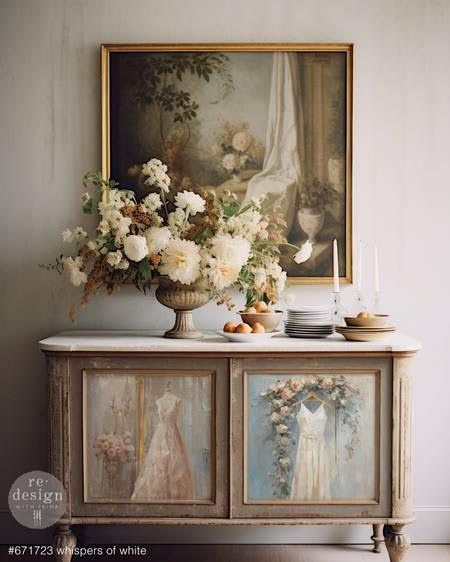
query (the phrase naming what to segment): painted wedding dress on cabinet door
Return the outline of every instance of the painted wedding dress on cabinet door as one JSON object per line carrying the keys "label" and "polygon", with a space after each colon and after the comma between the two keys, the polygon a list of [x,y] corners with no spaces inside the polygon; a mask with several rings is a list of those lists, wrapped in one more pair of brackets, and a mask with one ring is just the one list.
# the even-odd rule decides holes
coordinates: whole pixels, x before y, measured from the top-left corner
{"label": "painted wedding dress on cabinet door", "polygon": [[296,418],[299,426],[299,435],[298,446],[294,468],[294,475],[291,487],[290,499],[303,500],[323,500],[330,499],[330,458],[325,439],[325,429],[328,417],[323,403],[313,412],[302,403]]}
{"label": "painted wedding dress on cabinet door", "polygon": [[160,419],[153,436],[141,470],[137,479],[132,497],[133,500],[186,500],[194,498],[194,487],[191,466],[187,450],[177,425],[177,418],[183,401],[168,390],[163,396],[156,401],[158,413]]}

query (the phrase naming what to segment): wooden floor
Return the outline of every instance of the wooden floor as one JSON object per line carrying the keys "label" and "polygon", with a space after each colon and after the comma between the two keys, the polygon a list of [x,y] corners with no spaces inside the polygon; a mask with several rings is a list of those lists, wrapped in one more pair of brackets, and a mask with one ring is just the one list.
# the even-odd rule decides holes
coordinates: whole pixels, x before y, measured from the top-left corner
{"label": "wooden floor", "polygon": [[[115,562],[218,562],[390,562],[384,546],[381,554],[372,553],[369,546],[319,545],[209,545],[146,545],[147,554],[139,556],[83,556],[73,557],[73,562],[83,561],[98,562],[102,561]],[[413,545],[403,562],[450,562],[450,545]],[[50,562],[51,558],[46,556],[8,556],[7,547],[0,547],[0,561],[39,560],[46,560]]]}

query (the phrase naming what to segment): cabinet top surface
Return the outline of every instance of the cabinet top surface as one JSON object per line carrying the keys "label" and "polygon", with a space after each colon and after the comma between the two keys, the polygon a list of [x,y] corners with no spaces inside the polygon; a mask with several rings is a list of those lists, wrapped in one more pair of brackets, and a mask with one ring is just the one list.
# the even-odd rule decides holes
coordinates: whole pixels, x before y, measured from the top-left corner
{"label": "cabinet top surface", "polygon": [[150,331],[118,331],[65,331],[40,341],[39,346],[42,351],[53,352],[157,352],[214,353],[237,354],[241,352],[248,353],[328,353],[415,352],[421,348],[420,342],[400,333],[395,333],[381,340],[373,342],[348,342],[342,336],[337,334],[323,339],[303,339],[291,338],[284,335],[278,335],[265,342],[257,343],[242,343],[230,342],[215,332],[204,332],[204,337],[199,340],[170,339],[162,337],[162,332]]}

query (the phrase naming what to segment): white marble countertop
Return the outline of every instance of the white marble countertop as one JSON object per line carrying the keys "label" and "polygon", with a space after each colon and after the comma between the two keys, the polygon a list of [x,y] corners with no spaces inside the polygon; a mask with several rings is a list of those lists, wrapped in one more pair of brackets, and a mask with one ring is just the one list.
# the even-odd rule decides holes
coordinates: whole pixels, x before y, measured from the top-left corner
{"label": "white marble countertop", "polygon": [[283,335],[278,335],[263,343],[242,343],[230,342],[215,332],[204,332],[204,337],[199,340],[170,339],[162,337],[162,332],[148,331],[118,331],[66,331],[39,341],[39,346],[42,351],[63,352],[171,352],[184,352],[188,353],[209,352],[236,353],[287,352],[416,352],[421,348],[421,344],[416,340],[398,332],[391,334],[385,338],[374,342],[350,342],[345,340],[343,336],[337,334],[323,339],[301,339],[293,338]]}

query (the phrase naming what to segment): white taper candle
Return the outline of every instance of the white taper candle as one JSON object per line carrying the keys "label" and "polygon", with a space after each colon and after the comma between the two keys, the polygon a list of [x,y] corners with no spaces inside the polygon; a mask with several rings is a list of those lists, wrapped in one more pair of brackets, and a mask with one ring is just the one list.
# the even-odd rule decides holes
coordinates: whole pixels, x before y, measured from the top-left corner
{"label": "white taper candle", "polygon": [[333,292],[338,293],[340,292],[339,279],[339,265],[338,252],[337,241],[338,240],[334,239],[333,244]]}

